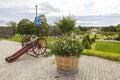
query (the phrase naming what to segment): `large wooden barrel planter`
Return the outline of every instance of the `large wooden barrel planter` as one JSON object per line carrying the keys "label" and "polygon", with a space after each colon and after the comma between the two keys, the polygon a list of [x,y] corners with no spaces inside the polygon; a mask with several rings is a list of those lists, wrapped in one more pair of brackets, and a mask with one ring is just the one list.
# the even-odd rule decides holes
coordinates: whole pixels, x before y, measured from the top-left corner
{"label": "large wooden barrel planter", "polygon": [[56,60],[57,68],[58,71],[62,73],[69,74],[77,73],[78,71],[78,69],[79,57],[75,56],[69,56],[71,57],[63,56],[65,57],[61,56],[55,56]]}

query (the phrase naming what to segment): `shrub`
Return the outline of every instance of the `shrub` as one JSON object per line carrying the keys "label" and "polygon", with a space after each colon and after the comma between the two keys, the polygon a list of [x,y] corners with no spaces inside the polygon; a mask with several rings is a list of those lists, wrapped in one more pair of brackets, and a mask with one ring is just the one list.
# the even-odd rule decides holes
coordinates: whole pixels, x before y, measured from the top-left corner
{"label": "shrub", "polygon": [[91,49],[93,47],[90,45],[94,45],[92,44],[94,43],[97,36],[96,34],[88,34],[84,36],[82,40],[82,45],[83,45],[85,49]]}
{"label": "shrub", "polygon": [[55,23],[56,26],[59,27],[63,34],[64,33],[68,33],[72,31],[73,30],[76,23],[76,21],[74,17],[72,16],[66,16],[61,19],[58,19]]}
{"label": "shrub", "polygon": [[71,38],[66,38],[62,39],[64,38],[60,39],[53,44],[51,51],[51,53],[59,56],[80,56],[82,51],[83,51],[83,48],[79,40],[75,38],[74,39],[70,37]]}
{"label": "shrub", "polygon": [[95,33],[94,37],[91,38],[91,41],[94,43],[96,39],[97,35]]}
{"label": "shrub", "polygon": [[120,41],[120,34],[116,35],[118,36],[114,36],[114,40],[116,40]]}
{"label": "shrub", "polygon": [[82,41],[82,45],[83,45],[85,49],[91,49],[91,46],[92,42],[88,34],[84,36]]}
{"label": "shrub", "polygon": [[118,34],[120,34],[120,32],[100,32],[100,34],[107,36],[112,36]]}
{"label": "shrub", "polygon": [[108,36],[103,39],[105,40],[112,40],[113,39],[112,36]]}
{"label": "shrub", "polygon": [[86,37],[89,43],[92,44],[92,42],[89,36],[90,35],[86,35]]}

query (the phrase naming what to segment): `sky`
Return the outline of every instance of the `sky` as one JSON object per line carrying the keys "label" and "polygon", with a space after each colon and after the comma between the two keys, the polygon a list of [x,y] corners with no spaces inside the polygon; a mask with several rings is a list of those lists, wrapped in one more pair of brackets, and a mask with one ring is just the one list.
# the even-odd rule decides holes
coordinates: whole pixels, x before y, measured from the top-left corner
{"label": "sky", "polygon": [[76,25],[87,26],[104,26],[115,25],[120,24],[120,0],[0,0],[0,25],[6,25],[10,21],[14,21],[18,23],[20,21],[25,18],[30,19],[28,20],[34,21],[36,15],[35,6],[36,4],[38,7],[38,14],[45,14],[46,17],[49,24],[54,25],[54,22],[58,19],[63,17],[64,16],[74,16],[76,20]]}

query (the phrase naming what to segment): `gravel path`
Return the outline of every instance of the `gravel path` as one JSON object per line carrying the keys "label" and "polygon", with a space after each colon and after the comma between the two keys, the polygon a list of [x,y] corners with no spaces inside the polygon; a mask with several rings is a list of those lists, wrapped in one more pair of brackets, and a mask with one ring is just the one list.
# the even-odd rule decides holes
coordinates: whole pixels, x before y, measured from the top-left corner
{"label": "gravel path", "polygon": [[21,48],[21,44],[20,43],[3,40],[1,41],[0,42],[0,80],[120,80],[120,62],[116,62],[108,60],[101,58],[94,57],[90,56],[84,56],[86,55],[81,56],[79,64],[79,72],[77,74],[65,75],[58,72],[57,72],[55,63],[54,56],[48,57],[40,57],[38,58],[25,54],[15,61],[16,62],[11,63],[7,63],[4,59],[9,56],[11,55]]}

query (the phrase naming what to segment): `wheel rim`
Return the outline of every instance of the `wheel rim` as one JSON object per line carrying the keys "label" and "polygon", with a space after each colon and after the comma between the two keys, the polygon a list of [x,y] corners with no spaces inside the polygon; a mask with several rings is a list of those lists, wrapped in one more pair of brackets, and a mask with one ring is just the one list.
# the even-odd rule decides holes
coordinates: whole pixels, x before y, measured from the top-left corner
{"label": "wheel rim", "polygon": [[33,53],[34,51],[35,55],[39,56],[37,55],[45,55],[45,52],[47,48],[47,43],[46,39],[42,38],[39,38],[39,40],[35,45],[33,48]]}
{"label": "wheel rim", "polygon": [[[35,37],[28,35],[29,36],[25,36],[22,40],[22,47],[26,46],[28,43],[29,42],[34,39],[35,39]],[[31,50],[27,50],[29,51],[33,51],[33,49],[29,49]]]}

